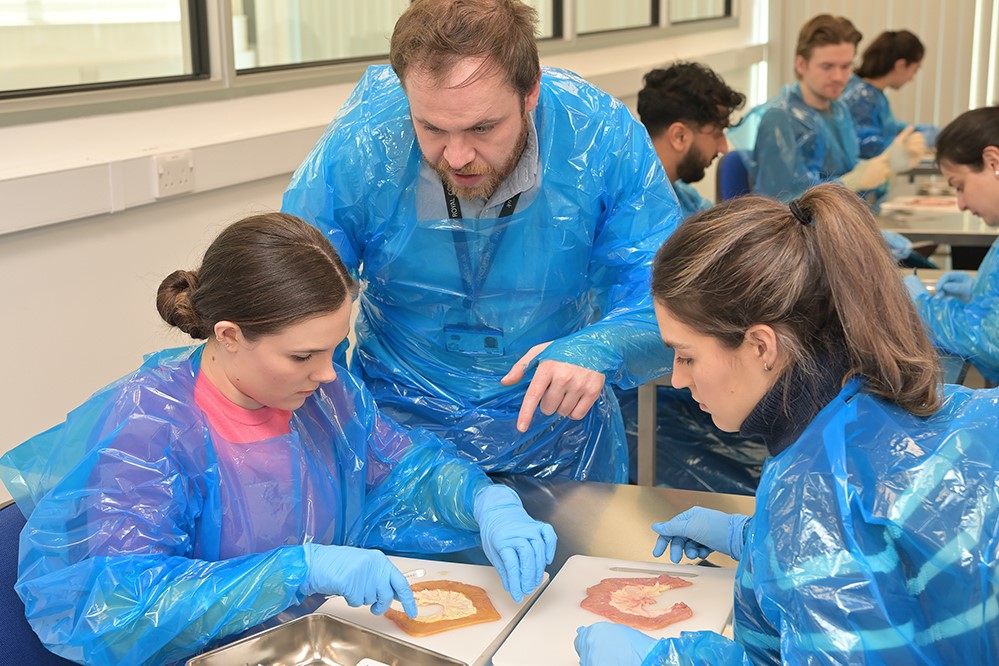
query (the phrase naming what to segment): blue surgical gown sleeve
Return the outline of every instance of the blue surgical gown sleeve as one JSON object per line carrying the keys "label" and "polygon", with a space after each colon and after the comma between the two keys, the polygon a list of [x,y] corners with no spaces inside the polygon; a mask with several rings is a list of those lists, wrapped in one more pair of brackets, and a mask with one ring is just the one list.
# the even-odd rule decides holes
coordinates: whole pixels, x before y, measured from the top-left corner
{"label": "blue surgical gown sleeve", "polygon": [[[375,409],[370,422],[373,456],[367,471],[369,492],[362,516],[357,520],[348,540],[350,544],[408,553],[422,553],[461,549],[478,545],[478,527],[473,514],[475,495],[492,483],[482,470],[470,461],[456,458],[453,445],[422,429],[407,430]],[[358,383],[358,388],[367,394],[366,390]]]}
{"label": "blue surgical gown sleeve", "polygon": [[208,561],[194,556],[202,505],[210,501],[189,461],[170,452],[174,424],[137,416],[121,423],[37,505],[22,535],[18,590],[31,625],[47,648],[67,658],[91,664],[168,663],[196,652],[216,637],[232,634],[256,625],[303,598],[297,590],[306,572],[302,547],[290,546],[221,561]]}
{"label": "blue surgical gown sleeve", "polygon": [[786,201],[799,197],[809,188],[824,181],[820,172],[821,164],[812,164],[799,154],[800,150],[791,115],[785,108],[775,107],[767,110],[761,117],[757,133],[754,155],[755,166],[753,192]]}
{"label": "blue surgical gown sleeve", "polygon": [[915,300],[916,307],[934,344],[943,351],[968,359],[991,382],[999,382],[999,240],[992,245],[979,267],[972,290],[971,300],[967,303],[958,298],[937,294],[920,295]]}
{"label": "blue surgical gown sleeve", "polygon": [[681,632],[680,637],[661,639],[643,661],[641,666],[709,666],[742,665],[749,666],[753,663],[739,644],[723,636],[710,632]]}
{"label": "blue surgical gown sleeve", "polygon": [[606,175],[602,195],[606,213],[591,256],[590,274],[594,283],[594,298],[602,317],[577,332],[554,341],[536,359],[562,361],[605,373],[609,381],[622,388],[632,388],[672,370],[672,352],[662,344],[655,318],[649,287],[650,267],[656,251],[681,221],[679,204],[647,135],[624,107],[618,106],[609,110],[607,136],[600,150],[614,149],[607,157],[613,165]]}
{"label": "blue surgical gown sleeve", "polygon": [[999,573],[999,453],[994,445],[994,429],[999,423],[999,392],[944,385],[939,412],[929,417],[916,416],[863,390],[863,380],[854,377],[819,414],[791,447],[770,459],[764,469],[745,552],[737,571],[733,635],[755,662],[826,664],[988,663],[999,648]]}
{"label": "blue surgical gown sleeve", "polygon": [[859,140],[860,155],[861,159],[868,159],[881,154],[908,124],[897,121],[892,111],[890,104],[885,94],[874,86],[853,75],[841,98],[848,108],[855,125],[856,133]]}

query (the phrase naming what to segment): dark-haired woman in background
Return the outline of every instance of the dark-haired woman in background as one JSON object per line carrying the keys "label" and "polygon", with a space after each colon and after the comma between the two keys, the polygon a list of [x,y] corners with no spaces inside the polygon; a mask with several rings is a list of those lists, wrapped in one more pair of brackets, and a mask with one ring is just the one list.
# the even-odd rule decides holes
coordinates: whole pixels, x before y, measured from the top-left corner
{"label": "dark-haired woman in background", "polygon": [[[929,331],[931,340],[942,350],[969,360],[993,386],[999,382],[999,239],[993,243],[974,276],[962,271],[950,271],[939,277],[933,296],[926,292],[919,280],[910,276],[905,278],[918,310]],[[937,144],[937,158],[941,173],[956,191],[959,209],[972,212],[991,226],[999,227],[999,105],[968,111],[957,117],[940,132]]]}
{"label": "dark-haired woman in background", "polygon": [[[896,91],[911,81],[920,67],[925,53],[924,46],[917,36],[907,30],[882,32],[864,51],[861,65],[850,79],[841,98],[847,106],[853,119],[860,145],[860,157],[865,159],[880,155],[909,124],[896,120],[885,92],[888,87]],[[937,128],[931,125],[916,125],[916,133],[921,134],[925,143],[932,145],[938,132]],[[918,138],[911,135],[908,141],[915,142]]]}
{"label": "dark-haired woman in background", "polygon": [[373,613],[383,613],[396,598],[412,617],[417,607],[406,579],[377,547],[407,552],[438,552],[475,546],[477,536],[516,601],[539,584],[544,567],[554,554],[555,536],[551,526],[530,519],[513,490],[495,485],[472,463],[455,458],[453,447],[425,431],[408,431],[381,415],[365,387],[332,362],[334,350],[346,340],[356,285],[323,233],[292,216],[274,213],[249,217],[226,228],[207,250],[200,270],[172,272],[160,285],[156,304],[163,319],[205,344],[153,353],[139,369],[96,393],[60,425],[27,441],[0,459],[0,474],[28,520],[21,537],[17,591],[25,603],[27,619],[48,649],[85,664],[165,664],[190,656],[217,638],[244,631],[315,593],[342,595],[351,606],[370,605]]}

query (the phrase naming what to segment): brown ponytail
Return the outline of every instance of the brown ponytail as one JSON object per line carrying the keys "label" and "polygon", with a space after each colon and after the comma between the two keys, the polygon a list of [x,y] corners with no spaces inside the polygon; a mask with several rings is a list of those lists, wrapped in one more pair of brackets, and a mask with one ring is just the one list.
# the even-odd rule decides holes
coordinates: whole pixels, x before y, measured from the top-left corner
{"label": "brown ponytail", "polygon": [[874,39],[868,47],[864,50],[861,65],[854,71],[859,77],[869,79],[877,79],[891,72],[899,59],[903,60],[908,64],[922,61],[925,54],[925,47],[916,35],[906,30],[884,32]]}
{"label": "brown ponytail", "polygon": [[835,346],[847,349],[849,368],[842,381],[858,373],[867,379],[866,389],[917,415],[929,415],[938,409],[938,359],[902,283],[896,265],[869,209],[854,193],[836,184],[823,184],[808,191],[795,203],[807,224],[801,222],[787,205],[765,197],[747,196],[730,200],[687,219],[662,247],[653,265],[652,296],[685,324],[735,350],[742,343],[747,328],[759,322],[773,327],[782,350],[781,373],[799,365],[805,373],[814,373],[817,351]]}

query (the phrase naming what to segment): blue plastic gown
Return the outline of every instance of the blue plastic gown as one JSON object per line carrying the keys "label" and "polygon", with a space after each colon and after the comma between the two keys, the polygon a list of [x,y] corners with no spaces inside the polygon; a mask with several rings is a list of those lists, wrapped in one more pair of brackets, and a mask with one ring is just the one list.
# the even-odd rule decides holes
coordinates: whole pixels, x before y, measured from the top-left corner
{"label": "blue plastic gown", "polygon": [[914,299],[916,307],[934,344],[943,351],[969,360],[981,373],[983,377],[993,383],[999,382],[999,239],[991,247],[981,263],[975,277],[970,302],[942,294],[921,294]]}
{"label": "blue plastic gown", "polygon": [[202,347],[154,353],[138,370],[95,394],[58,426],[22,444],[0,460],[3,480],[29,519],[21,535],[17,592],[24,601],[29,622],[47,648],[69,659],[90,664],[164,664],[189,656],[218,638],[243,631],[304,600],[298,589],[306,574],[302,542],[385,548],[405,552],[437,552],[475,546],[478,538],[472,511],[474,494],[490,482],[475,465],[456,459],[452,448],[424,431],[407,432],[378,412],[368,392],[346,371],[318,390],[291,417],[291,434],[248,445],[271,454],[265,464],[250,465],[238,457],[216,456],[218,437],[194,402],[194,386]]}
{"label": "blue plastic gown", "polygon": [[[676,389],[666,386],[658,386],[655,437],[656,454],[655,485],[661,487],[733,494],[754,495],[768,450],[762,440],[721,431],[713,423],[709,414],[700,409],[687,389]],[[630,479],[637,480],[638,390],[617,390],[628,438],[630,458]]]}
{"label": "blue plastic gown", "polygon": [[755,193],[776,198],[786,202],[799,197],[810,187],[834,180],[856,167],[859,156],[859,145],[852,118],[843,100],[832,100],[829,114],[824,114],[806,104],[801,95],[798,82],[784,86],[778,95],[751,110],[740,123],[729,131],[728,138],[736,148],[751,151],[753,161],[749,166]]}
{"label": "blue plastic gown", "polygon": [[[632,387],[670,371],[673,356],[659,338],[648,287],[652,256],[680,220],[676,200],[644,129],[621,103],[569,72],[544,68],[539,103],[533,115],[539,146],[539,185],[523,193],[512,217],[451,219],[418,214],[427,207],[419,196],[422,155],[416,140],[405,95],[390,67],[372,66],[294,176],[284,196],[283,210],[308,220],[326,234],[363,285],[356,328],[357,344],[351,367],[369,387],[380,407],[405,426],[422,426],[456,443],[459,452],[490,471],[622,482],[627,480],[627,448],[619,410],[610,385],[584,419],[577,421],[536,412],[528,433],[518,433],[515,423],[532,373],[513,388],[498,382],[533,345],[554,340],[536,359],[555,359],[602,372],[617,386]],[[494,259],[474,301],[468,297],[456,257],[455,233],[462,233],[474,248],[495,247]],[[446,327],[480,326],[503,330],[504,348],[491,356],[447,350]],[[424,190],[443,200],[439,181]]]}
{"label": "blue plastic gown", "polygon": [[841,99],[848,109],[853,120],[860,145],[860,157],[866,159],[879,155],[890,145],[893,139],[909,125],[896,120],[887,97],[884,92],[854,74],[848,82]]}
{"label": "blue plastic gown", "polygon": [[700,195],[693,186],[681,180],[675,180],[672,185],[678,200],[680,208],[681,219],[685,219],[700,211],[711,207],[713,203]]}
{"label": "blue plastic gown", "polygon": [[[860,157],[865,159],[877,156],[887,149],[896,136],[907,127],[908,123],[900,122],[895,118],[888,99],[884,92],[854,74],[849,81],[840,99],[846,104],[853,119],[860,144]],[[932,146],[939,131],[938,127],[931,125],[916,125],[915,129],[923,134],[927,145]]]}
{"label": "blue plastic gown", "polygon": [[860,390],[861,382],[853,379],[817,416],[794,445],[766,462],[757,495],[755,515],[748,525],[746,546],[737,571],[733,641],[711,632],[686,632],[678,638],[661,640],[642,664],[990,664],[999,662],[999,450],[994,441],[999,425],[999,390],[977,391],[947,384],[943,408],[931,418],[917,417]]}

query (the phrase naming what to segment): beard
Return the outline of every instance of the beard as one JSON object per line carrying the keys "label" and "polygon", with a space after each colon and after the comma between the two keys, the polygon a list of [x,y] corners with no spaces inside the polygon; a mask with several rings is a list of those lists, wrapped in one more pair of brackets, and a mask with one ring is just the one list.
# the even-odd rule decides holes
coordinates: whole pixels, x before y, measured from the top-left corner
{"label": "beard", "polygon": [[[460,198],[469,200],[479,198],[488,199],[505,179],[511,174],[519,162],[527,143],[529,115],[525,113],[522,117],[521,131],[511,153],[504,164],[498,169],[494,169],[487,164],[477,159],[457,170],[453,169],[443,156],[435,163],[425,160],[456,195]],[[485,176],[479,183],[473,186],[463,186],[456,183],[453,174],[464,175],[480,175]]]}
{"label": "beard", "polygon": [[691,145],[690,149],[677,165],[677,178],[687,183],[694,183],[704,179],[706,168],[710,161],[708,161],[706,165],[704,157],[696,145]]}

